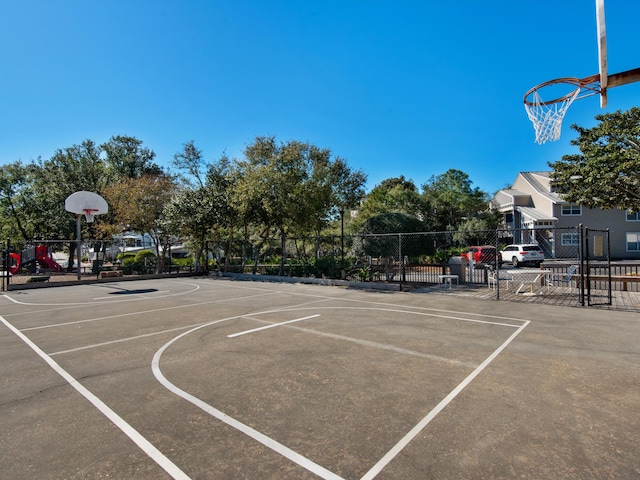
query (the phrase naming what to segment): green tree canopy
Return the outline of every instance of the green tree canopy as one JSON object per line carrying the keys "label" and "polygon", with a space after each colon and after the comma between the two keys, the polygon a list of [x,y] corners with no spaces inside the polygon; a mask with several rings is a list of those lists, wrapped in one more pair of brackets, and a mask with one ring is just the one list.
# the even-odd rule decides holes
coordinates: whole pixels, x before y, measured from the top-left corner
{"label": "green tree canopy", "polygon": [[472,188],[472,183],[468,175],[460,170],[451,169],[443,174],[433,177],[422,186],[425,199],[431,205],[430,218],[425,220],[431,225],[431,229],[439,231],[454,230],[466,219],[480,215],[488,209],[488,194],[477,188]]}
{"label": "green tree canopy", "polygon": [[220,214],[218,197],[221,192],[208,186],[195,189],[185,189],[177,192],[164,208],[162,225],[164,230],[181,238],[190,239],[195,247],[195,263],[196,271],[200,269],[202,253],[204,251],[207,238],[212,229],[220,223]]}
{"label": "green tree canopy", "polygon": [[386,179],[374,187],[365,198],[353,224],[356,231],[362,228],[363,224],[372,218],[385,213],[401,213],[408,216],[411,216],[421,221],[425,218],[425,212],[428,211],[428,204],[418,191],[413,181],[401,176]]}
{"label": "green tree canopy", "polygon": [[153,162],[155,157],[155,153],[147,148],[142,146],[142,141],[134,137],[126,136],[113,136],[109,141],[99,146],[106,154],[105,161],[109,168],[111,174],[116,178],[138,178],[145,175],[160,175],[163,173],[161,168]]}
{"label": "green tree canopy", "polygon": [[[82,190],[94,192],[101,195],[108,184],[108,176],[105,163],[101,156],[101,149],[92,141],[88,139],[80,144],[57,150],[49,160],[42,161],[35,167],[32,186],[34,193],[34,202],[33,206],[35,226],[34,235],[46,238],[70,239],[75,238],[75,217],[64,209],[65,199],[71,194]],[[104,220],[100,217],[97,221]]]}
{"label": "green tree canopy", "polygon": [[274,137],[259,137],[245,149],[245,159],[237,162],[238,181],[234,200],[238,207],[238,211],[245,221],[261,227],[261,237],[265,239],[273,232],[281,237],[284,252],[285,239],[291,235],[306,235],[319,233],[333,215],[337,214],[340,207],[347,207],[356,202],[361,194],[365,178],[363,172],[352,172],[342,159],[331,159],[331,151],[308,143],[293,141],[278,144]]}
{"label": "green tree canopy", "polygon": [[578,138],[570,141],[581,150],[580,154],[566,155],[560,160],[549,164],[552,169],[551,178],[555,190],[563,195],[566,201],[592,208],[617,208],[640,212],[640,108],[635,107],[625,112],[620,111],[594,116],[601,123],[591,128],[584,128],[574,124],[570,127],[578,132]]}
{"label": "green tree canopy", "polygon": [[183,145],[183,150],[175,154],[171,163],[176,168],[181,172],[180,177],[187,185],[194,185],[194,180],[198,187],[202,187],[206,184],[203,178],[203,172],[206,166],[204,159],[202,155],[202,151],[195,146],[194,141],[189,141]]}
{"label": "green tree canopy", "polygon": [[25,241],[31,238],[32,232],[30,227],[32,223],[29,217],[29,206],[33,200],[33,192],[31,189],[33,167],[25,166],[19,161],[0,167],[0,208],[1,228],[2,238],[10,238],[18,235]]}
{"label": "green tree canopy", "polygon": [[242,215],[260,222],[267,230],[276,229],[285,236],[292,233],[315,234],[323,227],[331,216],[337,214],[340,207],[350,207],[356,204],[363,193],[364,175],[361,171],[353,172],[341,158],[331,159],[330,150],[317,147],[308,143],[293,141],[277,144],[274,137],[258,137],[255,142],[245,150],[245,159],[237,162],[238,176],[237,195],[235,199]]}

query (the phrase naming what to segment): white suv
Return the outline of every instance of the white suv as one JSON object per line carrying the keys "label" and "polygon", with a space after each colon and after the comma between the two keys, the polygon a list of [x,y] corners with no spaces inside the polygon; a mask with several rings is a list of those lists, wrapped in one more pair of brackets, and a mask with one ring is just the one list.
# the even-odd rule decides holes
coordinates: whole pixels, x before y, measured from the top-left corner
{"label": "white suv", "polygon": [[509,245],[500,251],[500,263],[511,263],[514,267],[518,267],[523,263],[529,263],[535,265],[537,268],[544,260],[544,253],[538,245],[532,244],[515,244],[513,245]]}

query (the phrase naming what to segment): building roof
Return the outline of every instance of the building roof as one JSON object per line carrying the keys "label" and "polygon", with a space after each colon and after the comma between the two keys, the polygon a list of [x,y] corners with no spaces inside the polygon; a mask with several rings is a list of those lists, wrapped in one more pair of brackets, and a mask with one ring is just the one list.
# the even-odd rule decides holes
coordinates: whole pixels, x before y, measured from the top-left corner
{"label": "building roof", "polygon": [[523,178],[537,193],[549,199],[554,203],[566,203],[559,194],[553,191],[551,187],[550,172],[538,171],[540,172],[520,172],[519,176]]}
{"label": "building roof", "polygon": [[529,219],[537,222],[542,221],[552,221],[554,222],[558,220],[557,218],[551,215],[546,214],[545,212],[535,208],[525,207],[515,207],[516,210],[520,211],[523,216]]}

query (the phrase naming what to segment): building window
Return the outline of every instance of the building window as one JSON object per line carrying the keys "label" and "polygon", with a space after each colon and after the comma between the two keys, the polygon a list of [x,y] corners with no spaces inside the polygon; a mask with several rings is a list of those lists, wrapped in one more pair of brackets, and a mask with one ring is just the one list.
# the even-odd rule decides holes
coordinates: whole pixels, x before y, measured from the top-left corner
{"label": "building window", "polygon": [[627,212],[626,215],[626,220],[630,222],[635,222],[640,221],[640,212]]}
{"label": "building window", "polygon": [[627,233],[626,236],[627,251],[632,252],[640,252],[640,232],[634,232],[632,233]]}
{"label": "building window", "polygon": [[563,204],[561,212],[563,216],[580,216],[582,213],[582,208],[580,205],[568,204]]}
{"label": "building window", "polygon": [[562,233],[561,238],[561,245],[564,246],[578,246],[579,244],[579,237],[578,233]]}

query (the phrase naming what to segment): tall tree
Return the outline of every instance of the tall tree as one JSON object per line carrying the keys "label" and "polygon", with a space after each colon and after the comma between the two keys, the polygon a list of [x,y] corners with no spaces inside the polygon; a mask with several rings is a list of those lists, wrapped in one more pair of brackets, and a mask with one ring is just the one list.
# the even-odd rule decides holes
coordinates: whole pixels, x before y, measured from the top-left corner
{"label": "tall tree", "polygon": [[212,228],[220,223],[220,212],[218,208],[219,203],[216,199],[221,192],[208,186],[196,189],[184,189],[177,192],[163,210],[163,228],[170,233],[183,238],[190,238],[195,246],[195,271],[201,271],[202,254],[205,249],[207,238]]}
{"label": "tall tree", "polygon": [[553,186],[557,192],[562,193],[568,202],[579,204],[592,208],[617,208],[640,212],[640,108],[634,107],[625,112],[620,111],[594,116],[601,123],[591,128],[584,128],[574,124],[570,127],[578,132],[578,137],[570,142],[579,148],[582,153],[563,156],[561,160],[549,164],[552,169],[551,177]]}
{"label": "tall tree", "polygon": [[286,254],[285,244],[288,235],[317,233],[338,210],[340,203],[354,203],[366,178],[361,172],[352,172],[343,160],[337,159],[332,160],[330,151],[310,144],[294,141],[278,144],[273,137],[258,137],[245,151],[245,159],[237,163],[238,179],[236,199],[240,214],[249,221],[262,226],[261,237],[265,240],[272,232],[280,236],[282,247],[282,259],[280,270],[283,274]]}
{"label": "tall tree", "polygon": [[[196,147],[192,140],[183,145],[183,150],[175,154],[172,164],[178,171],[180,178],[189,192],[175,197],[171,206],[168,210],[171,219],[167,224],[177,228],[185,236],[187,231],[195,239],[194,244],[197,248],[204,249],[204,243],[207,237],[220,241],[218,247],[229,253],[232,246],[236,227],[240,221],[239,213],[232,200],[232,192],[237,182],[236,170],[228,157],[224,154],[217,162],[209,163],[204,160],[201,150]],[[175,216],[185,208],[195,209],[201,218],[191,222],[185,222]],[[225,233],[228,241],[225,246],[221,240]],[[207,201],[206,196],[210,196],[211,203]],[[228,262],[228,253],[225,257],[225,262]],[[182,201],[186,205],[177,205]],[[199,255],[196,251],[196,258],[199,259]]]}
{"label": "tall tree", "polygon": [[203,187],[205,184],[205,179],[203,179],[203,172],[206,167],[205,162],[202,155],[202,151],[196,147],[193,140],[183,144],[183,150],[175,154],[171,164],[181,172],[185,172],[187,175],[183,173],[180,174],[181,178],[188,184],[196,183],[198,187]]}
{"label": "tall tree", "polygon": [[[33,233],[35,237],[59,239],[74,239],[76,228],[75,217],[64,209],[65,199],[74,192],[84,190],[91,191],[102,195],[104,188],[108,181],[105,164],[100,155],[101,151],[91,140],[86,140],[81,144],[57,150],[49,160],[39,162],[33,171],[33,202],[30,206],[33,224]],[[96,222],[89,225],[82,223],[83,227],[86,231],[82,236],[86,238],[95,236],[96,225],[105,220],[97,216]],[[70,250],[70,258],[73,258],[76,242],[71,242],[69,246]]]}
{"label": "tall tree", "polygon": [[34,169],[24,165],[19,161],[0,167],[0,204],[2,223],[2,238],[9,238],[14,237],[18,232],[23,241],[30,240],[32,233],[30,229],[31,222],[28,216],[28,207],[32,202],[32,192],[30,189],[32,178],[30,174]]}
{"label": "tall tree", "polygon": [[455,230],[466,220],[479,215],[488,209],[488,194],[477,188],[472,188],[472,182],[467,174],[457,169],[450,169],[443,174],[433,177],[422,186],[424,199],[431,205],[431,209],[429,222],[434,230],[444,231],[449,230]]}
{"label": "tall tree", "polygon": [[167,175],[154,175],[148,174],[137,178],[124,178],[105,189],[105,196],[112,209],[114,219],[119,226],[120,232],[131,231],[149,235],[153,241],[156,252],[158,271],[162,271],[164,262],[164,251],[161,251],[162,246],[166,244],[164,230],[160,227],[164,208],[170,202],[175,186],[171,178]]}
{"label": "tall tree", "polygon": [[[353,224],[354,228],[359,229],[370,219],[379,215],[390,213],[400,213],[422,221],[425,217],[424,212],[428,210],[428,205],[425,200],[419,193],[413,181],[401,176],[386,179],[374,187],[365,198]],[[422,228],[426,228],[424,224]]]}
{"label": "tall tree", "polygon": [[154,163],[155,153],[147,148],[142,146],[142,141],[130,136],[113,136],[110,140],[99,147],[106,153],[105,160],[109,168],[110,172],[116,179],[123,178],[138,178],[145,175],[163,175],[162,169],[158,165]]}

